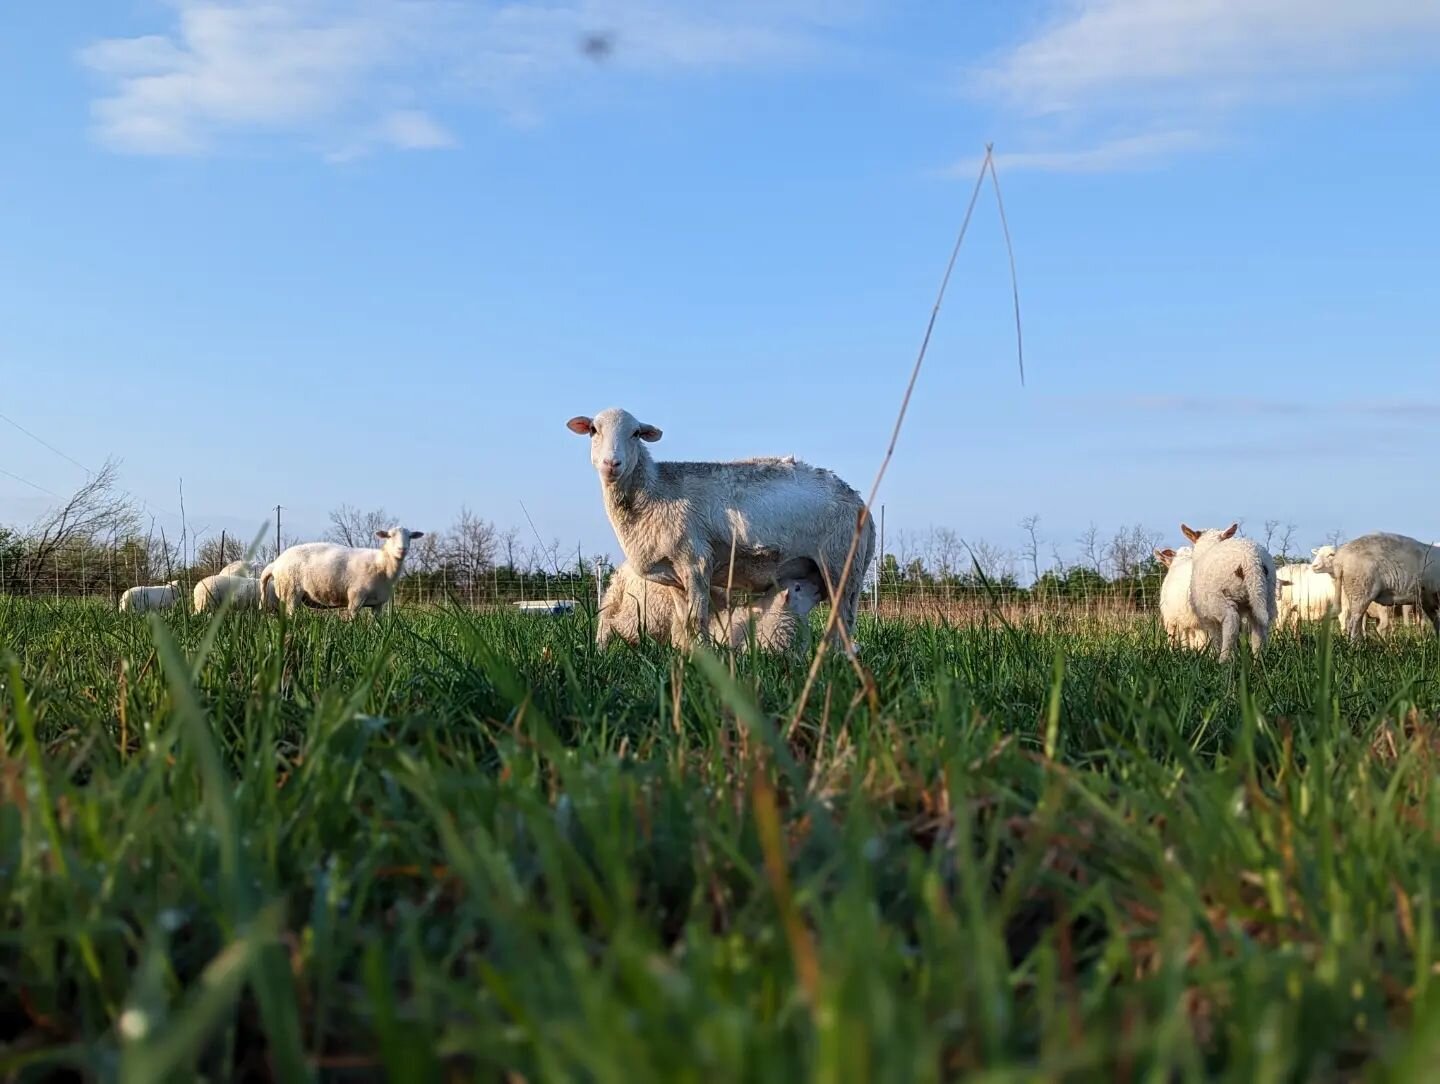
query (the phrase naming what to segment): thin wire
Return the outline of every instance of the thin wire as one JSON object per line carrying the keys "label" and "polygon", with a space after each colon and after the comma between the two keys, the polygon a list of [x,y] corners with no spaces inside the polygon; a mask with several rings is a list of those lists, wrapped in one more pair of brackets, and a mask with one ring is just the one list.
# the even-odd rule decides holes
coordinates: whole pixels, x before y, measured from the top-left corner
{"label": "thin wire", "polygon": [[0,468],[0,473],[39,491],[61,500],[60,495],[7,470]]}
{"label": "thin wire", "polygon": [[1025,375],[1023,355],[1023,344],[1017,274],[1014,253],[992,152],[994,144],[987,144],[987,160],[997,202],[998,211],[1008,255],[1012,282],[1012,291],[1017,339],[1017,352],[1020,380],[1023,388],[1025,384]]}
{"label": "thin wire", "polygon": [[58,456],[65,459],[87,473],[93,475],[95,472],[71,456],[43,439],[17,422],[0,412],[0,419],[6,422]]}

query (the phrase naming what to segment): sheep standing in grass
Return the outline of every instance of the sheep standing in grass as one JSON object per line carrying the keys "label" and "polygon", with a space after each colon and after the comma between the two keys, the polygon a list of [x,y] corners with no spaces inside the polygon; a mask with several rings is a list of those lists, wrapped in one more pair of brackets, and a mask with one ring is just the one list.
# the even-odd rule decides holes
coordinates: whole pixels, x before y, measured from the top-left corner
{"label": "sheep standing in grass", "polygon": [[384,543],[380,549],[355,548],[329,543],[308,543],[291,546],[283,552],[261,573],[260,590],[265,598],[272,585],[276,596],[289,615],[301,604],[316,608],[345,610],[347,619],[353,619],[363,607],[378,611],[390,598],[395,583],[401,573],[410,539],[423,537],[425,532],[396,528],[375,532]]}
{"label": "sheep standing in grass", "polygon": [[231,574],[216,574],[204,578],[197,582],[193,591],[193,608],[195,613],[202,613],[218,607],[225,599],[233,599],[235,608],[257,605],[260,595],[260,582],[253,577]]}
{"label": "sheep standing in grass", "polygon": [[[711,587],[726,582],[731,552],[749,570],[743,583],[737,572],[732,587],[764,593],[776,587],[778,570],[789,561],[802,558],[813,561],[829,591],[839,589],[835,604],[841,626],[834,635],[838,647],[854,627],[862,581],[874,550],[874,526],[858,493],[832,473],[788,458],[719,463],[654,461],[642,443],[660,440],[661,430],[636,419],[625,410],[611,408],[593,417],[570,418],[568,429],[591,438],[591,460],[599,475],[607,514],[629,563],[646,578],[673,578],[683,593],[684,607],[675,607],[673,637],[676,644],[688,644],[692,628],[704,637],[710,632]],[[852,566],[842,588],[842,574],[861,515],[864,519]]]}
{"label": "sheep standing in grass", "polygon": [[1276,598],[1276,578],[1273,557],[1254,540],[1234,537],[1239,524],[1233,524],[1223,531],[1216,529],[1194,530],[1182,523],[1181,530],[1194,546],[1193,567],[1190,589],[1191,604],[1210,643],[1219,645],[1219,655],[1222,662],[1229,659],[1238,640],[1242,618],[1249,618],[1251,649],[1257,653],[1264,647],[1275,618]]}
{"label": "sheep standing in grass", "polygon": [[[710,629],[713,640],[742,647],[753,623],[756,642],[763,650],[780,652],[808,645],[808,623],[803,620],[825,596],[817,569],[806,574],[788,575],[788,569],[779,586],[754,604],[729,606],[724,589],[714,588],[711,593],[712,615]],[[644,637],[664,643],[672,642],[676,611],[684,606],[684,598],[679,589],[641,577],[627,561],[614,571],[601,603],[596,630],[597,646],[604,647],[613,636],[635,645]]]}
{"label": "sheep standing in grass", "polygon": [[140,613],[155,610],[171,609],[181,598],[180,580],[174,580],[164,585],[131,587],[121,594],[118,604],[119,611]]}
{"label": "sheep standing in grass", "polygon": [[1187,546],[1176,549],[1155,549],[1154,555],[1167,570],[1161,585],[1160,596],[1160,611],[1163,625],[1172,645],[1204,650],[1208,640],[1190,600],[1190,586],[1193,570],[1193,549]]}
{"label": "sheep standing in grass", "polygon": [[1310,564],[1292,563],[1280,567],[1276,572],[1278,590],[1277,603],[1277,623],[1282,626],[1293,623],[1298,629],[1300,621],[1321,621],[1338,604],[1334,579],[1327,574],[1315,571]]}
{"label": "sheep standing in grass", "polygon": [[1312,569],[1334,576],[1340,603],[1340,624],[1350,639],[1357,640],[1363,635],[1365,615],[1373,602],[1389,607],[1408,605],[1418,606],[1430,620],[1436,632],[1440,635],[1440,548],[1403,535],[1374,532],[1338,546],[1325,546],[1313,551]]}

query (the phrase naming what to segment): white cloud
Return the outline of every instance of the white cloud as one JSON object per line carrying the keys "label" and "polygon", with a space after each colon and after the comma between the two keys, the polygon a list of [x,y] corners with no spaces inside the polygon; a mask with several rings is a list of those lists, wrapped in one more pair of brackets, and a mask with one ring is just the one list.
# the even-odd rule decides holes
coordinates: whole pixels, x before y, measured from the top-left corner
{"label": "white cloud", "polygon": [[1122,169],[1220,140],[1214,135],[1238,107],[1340,93],[1440,62],[1440,4],[1430,0],[1072,0],[1041,30],[971,74],[970,89],[1007,109],[1013,118],[1042,118],[1064,127],[1071,138],[1098,124],[1106,131],[1185,127],[1193,137],[1164,148],[1156,135],[1111,137],[1081,151],[1031,151],[1013,157],[1020,168]]}
{"label": "white cloud", "polygon": [[[166,33],[100,40],[81,51],[80,61],[108,84],[93,106],[94,131],[101,144],[121,152],[160,154],[204,153],[237,136],[295,135],[337,157],[353,157],[356,148],[433,149],[455,145],[455,138],[416,102],[478,100],[514,118],[533,119],[544,111],[540,101],[564,93],[598,70],[649,75],[807,62],[822,54],[827,31],[847,19],[854,0],[830,8],[810,0],[736,0],[720,9],[702,0],[562,0],[544,5],[414,0],[170,0],[175,25]],[[585,53],[583,41],[602,34],[606,48]]]}
{"label": "white cloud", "polygon": [[[1178,152],[1198,150],[1211,145],[1214,140],[1200,132],[1191,130],[1153,132],[1109,139],[1088,148],[995,152],[996,167],[1003,172],[1036,171],[1076,173],[1093,173],[1158,164]],[[983,157],[975,156],[955,163],[943,171],[946,175],[964,179],[974,178],[980,167]]]}

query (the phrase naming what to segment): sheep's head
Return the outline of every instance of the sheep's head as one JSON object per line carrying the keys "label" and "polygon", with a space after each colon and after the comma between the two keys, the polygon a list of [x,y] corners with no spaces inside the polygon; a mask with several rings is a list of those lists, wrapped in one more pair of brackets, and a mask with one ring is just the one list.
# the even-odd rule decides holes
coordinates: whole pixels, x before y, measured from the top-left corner
{"label": "sheep's head", "polygon": [[407,553],[410,540],[424,537],[424,531],[412,531],[402,526],[397,526],[389,530],[379,530],[375,532],[377,538],[383,540],[382,550],[398,559],[403,560]]}
{"label": "sheep's head", "polygon": [[812,579],[807,578],[788,582],[780,593],[783,601],[796,615],[802,618],[807,617],[824,599],[820,585]]}
{"label": "sheep's head", "polygon": [[609,408],[592,417],[578,416],[569,420],[567,427],[573,432],[591,437],[591,460],[604,485],[613,485],[625,481],[644,456],[639,441],[656,442],[662,437],[662,431],[654,426],[642,423],[624,409]]}
{"label": "sheep's head", "polygon": [[1333,545],[1326,545],[1312,550],[1313,559],[1310,567],[1317,573],[1334,574],[1334,561],[1338,549]]}
{"label": "sheep's head", "polygon": [[1182,523],[1181,528],[1182,533],[1192,542],[1197,550],[1232,538],[1238,530],[1238,523],[1233,523],[1223,531],[1218,529],[1207,529],[1195,530]]}

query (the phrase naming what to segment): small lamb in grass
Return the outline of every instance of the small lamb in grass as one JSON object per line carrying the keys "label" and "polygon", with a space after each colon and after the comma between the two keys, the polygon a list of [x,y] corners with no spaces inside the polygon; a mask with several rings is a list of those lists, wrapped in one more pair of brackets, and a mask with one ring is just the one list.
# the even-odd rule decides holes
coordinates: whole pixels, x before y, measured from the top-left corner
{"label": "small lamb in grass", "polygon": [[1273,557],[1255,540],[1235,537],[1238,523],[1226,529],[1194,530],[1182,523],[1181,532],[1192,542],[1194,549],[1190,601],[1209,642],[1218,645],[1221,661],[1229,660],[1238,640],[1242,618],[1249,618],[1251,649],[1257,653],[1264,647],[1275,618],[1276,598],[1276,578]]}
{"label": "small lamb in grass", "polygon": [[1167,570],[1162,582],[1160,594],[1160,611],[1164,628],[1171,642],[1176,646],[1203,649],[1208,645],[1207,637],[1191,604],[1189,595],[1193,569],[1193,549],[1187,546],[1176,549],[1154,549],[1154,555]]}

